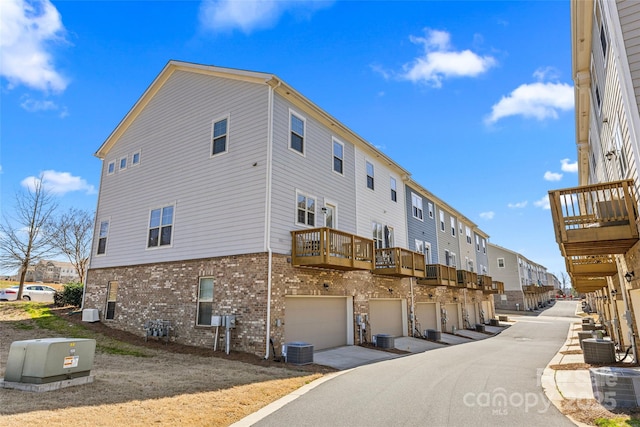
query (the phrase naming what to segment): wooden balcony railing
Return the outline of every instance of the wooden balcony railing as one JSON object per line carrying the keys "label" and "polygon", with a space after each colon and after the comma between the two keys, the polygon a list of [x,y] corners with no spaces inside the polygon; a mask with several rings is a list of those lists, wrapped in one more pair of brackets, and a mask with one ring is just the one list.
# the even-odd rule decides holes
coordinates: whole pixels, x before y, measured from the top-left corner
{"label": "wooden balcony railing", "polygon": [[477,273],[465,270],[457,270],[457,279],[459,287],[465,287],[468,289],[478,289],[478,279]]}
{"label": "wooden balcony railing", "polygon": [[377,274],[387,275],[399,277],[410,277],[425,278],[425,259],[424,254],[422,254],[398,247],[394,248],[375,249],[375,269],[372,271]]}
{"label": "wooden balcony railing", "polygon": [[372,270],[374,266],[374,259],[373,240],[329,228],[328,227],[292,231],[292,266],[305,266],[344,270]]}
{"label": "wooden balcony railing", "polygon": [[485,275],[478,275],[477,277],[479,289],[483,289],[486,287],[491,288],[493,281],[491,276]]}
{"label": "wooden balcony railing", "polygon": [[541,294],[547,292],[553,291],[554,287],[553,286],[543,285],[523,285],[522,289],[524,293],[537,294]]}
{"label": "wooden balcony railing", "polygon": [[457,287],[457,273],[455,267],[447,266],[439,264],[430,264],[426,266],[425,277],[417,280],[417,285],[436,286],[442,286]]}
{"label": "wooden balcony railing", "polygon": [[617,265],[615,259],[612,255],[588,255],[586,256],[569,256],[565,258],[566,267],[568,272],[574,276],[579,277],[594,277],[611,276],[617,274]]}
{"label": "wooden balcony railing", "polygon": [[598,255],[621,254],[626,253],[639,239],[638,229],[636,224],[637,216],[637,203],[632,180],[623,180],[614,182],[550,191],[549,198],[556,238],[563,256]]}
{"label": "wooden balcony railing", "polygon": [[571,276],[572,281],[572,285],[575,290],[581,293],[585,293],[592,292],[599,290],[607,286],[607,281],[606,277],[577,277]]}
{"label": "wooden balcony railing", "polygon": [[493,281],[492,284],[492,293],[503,294],[504,294],[504,283],[500,281]]}

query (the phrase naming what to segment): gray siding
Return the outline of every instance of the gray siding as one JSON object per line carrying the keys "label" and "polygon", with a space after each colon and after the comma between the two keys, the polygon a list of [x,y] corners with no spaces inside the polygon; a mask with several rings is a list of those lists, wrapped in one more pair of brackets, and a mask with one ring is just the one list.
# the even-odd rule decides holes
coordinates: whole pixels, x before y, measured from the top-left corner
{"label": "gray siding", "polygon": [[[504,283],[505,291],[522,291],[518,261],[518,257],[516,253],[506,250],[498,246],[489,244],[488,247],[488,257],[490,265],[491,278],[496,281],[500,281]],[[503,258],[505,261],[505,268],[498,268],[498,258]]]}
{"label": "gray siding", "polygon": [[[164,84],[110,150],[103,166],[99,204],[97,214],[97,227],[103,219],[110,221],[106,255],[96,256],[97,237],[94,242],[92,268],[219,256],[263,251],[264,245],[265,194],[268,87],[260,85],[177,70]],[[146,249],[150,209],[175,204],[172,246],[154,249]],[[228,153],[210,157],[212,120],[229,115]],[[127,155],[130,163],[126,170],[107,175],[106,168],[110,161],[119,159]],[[141,154],[140,165],[130,166],[131,155],[138,150]]]}
{"label": "gray siding", "polygon": [[[468,267],[464,263],[464,257],[461,257],[460,249],[457,234],[458,236],[458,231],[457,218],[456,221],[456,235],[453,237],[451,230],[451,217],[456,218],[451,213],[440,206],[436,205],[435,210],[436,232],[438,243],[438,263],[441,264],[446,265],[446,253],[447,249],[450,253],[454,253],[456,257],[456,269],[465,269]],[[441,211],[444,215],[444,231],[441,230],[440,215]]]}
{"label": "gray siding", "polygon": [[[461,219],[458,219],[457,226],[458,231],[457,233],[460,250],[461,267],[471,270],[469,267],[468,262],[473,262],[473,271],[482,274],[480,262],[478,262],[475,247],[475,243],[473,234],[473,228],[472,224]],[[468,242],[467,237],[467,227],[469,230],[471,242]]]}
{"label": "gray siding", "polygon": [[[422,195],[418,191],[405,184],[405,199],[407,219],[408,248],[412,250],[416,250],[415,240],[421,240],[430,243],[431,247],[431,259],[425,259],[426,264],[435,264],[437,261],[438,247],[436,235],[435,206],[433,201]],[[412,204],[412,193],[416,194],[422,198],[423,206],[423,221],[413,217]],[[433,218],[429,217],[428,203],[434,204],[434,211]]]}
{"label": "gray siding", "polygon": [[[316,227],[324,226],[324,219],[320,209],[328,202],[337,205],[337,229],[356,234],[356,200],[354,182],[355,166],[355,149],[352,143],[334,134],[305,111],[293,105],[281,96],[276,95],[274,104],[273,131],[273,171],[271,192],[272,196],[272,235],[271,244],[274,251],[280,253],[291,253],[291,231],[305,227],[296,224],[296,190],[316,198]],[[305,119],[304,157],[289,148],[290,116],[290,109],[299,116]],[[333,172],[333,136],[344,144],[343,175]]]}
{"label": "gray siding", "polygon": [[[472,232],[473,243],[476,256],[476,260],[478,267],[478,273],[483,274],[481,266],[487,267],[487,275],[491,275],[493,269],[498,267],[494,264],[489,263],[488,250],[488,243],[486,238],[476,232]],[[480,244],[479,248],[476,247],[476,237]]]}

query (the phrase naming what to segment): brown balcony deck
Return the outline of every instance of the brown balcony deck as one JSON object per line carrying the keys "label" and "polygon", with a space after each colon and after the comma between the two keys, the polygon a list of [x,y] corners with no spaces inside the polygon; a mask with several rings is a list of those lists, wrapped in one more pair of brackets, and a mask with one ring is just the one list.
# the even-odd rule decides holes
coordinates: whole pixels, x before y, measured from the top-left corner
{"label": "brown balcony deck", "polygon": [[439,264],[426,265],[425,277],[417,280],[417,285],[436,286],[444,286],[457,287],[457,275],[455,267],[447,266]]}
{"label": "brown balcony deck", "polygon": [[488,294],[504,294],[504,283],[499,281],[494,281],[492,280],[490,284],[486,285],[483,289],[483,293]]}
{"label": "brown balcony deck", "polygon": [[457,279],[459,287],[465,287],[468,289],[478,289],[478,277],[477,273],[464,270],[457,270]]}
{"label": "brown balcony deck", "polygon": [[614,182],[550,191],[549,198],[556,237],[563,256],[624,254],[639,240],[638,229],[636,223],[637,217],[636,200],[632,179]]}
{"label": "brown balcony deck", "polygon": [[394,248],[375,249],[375,269],[372,271],[376,274],[387,275],[398,277],[412,277],[425,278],[425,261],[424,254],[422,254],[398,247]]}
{"label": "brown balcony deck", "polygon": [[524,285],[522,288],[523,292],[526,293],[535,294],[539,294],[547,292],[554,290],[554,286],[542,285]]}
{"label": "brown balcony deck", "polygon": [[592,277],[611,276],[616,274],[618,270],[615,259],[612,255],[589,255],[587,256],[574,256],[566,257],[565,260],[568,272],[574,276],[579,277]]}
{"label": "brown balcony deck", "polygon": [[606,277],[592,277],[586,278],[576,277],[572,277],[572,285],[575,290],[581,293],[585,293],[592,292],[599,290],[607,286],[607,281]]}
{"label": "brown balcony deck", "polygon": [[372,270],[374,266],[373,259],[374,259],[373,240],[361,237],[348,233],[324,227],[320,228],[292,231],[292,265],[325,268],[341,270]]}

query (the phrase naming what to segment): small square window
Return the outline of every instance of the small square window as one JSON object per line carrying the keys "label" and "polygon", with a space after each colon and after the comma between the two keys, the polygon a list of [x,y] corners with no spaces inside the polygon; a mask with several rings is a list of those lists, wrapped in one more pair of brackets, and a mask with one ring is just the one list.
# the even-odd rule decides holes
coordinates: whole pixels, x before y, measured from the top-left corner
{"label": "small square window", "polygon": [[140,162],[140,151],[136,152],[132,155],[132,165],[138,165]]}
{"label": "small square window", "polygon": [[115,161],[111,161],[113,162],[109,162],[107,168],[107,173],[109,174],[113,174],[115,171]]}
{"label": "small square window", "polygon": [[127,165],[127,157],[124,157],[120,159],[119,165],[119,169],[122,170],[126,169]]}

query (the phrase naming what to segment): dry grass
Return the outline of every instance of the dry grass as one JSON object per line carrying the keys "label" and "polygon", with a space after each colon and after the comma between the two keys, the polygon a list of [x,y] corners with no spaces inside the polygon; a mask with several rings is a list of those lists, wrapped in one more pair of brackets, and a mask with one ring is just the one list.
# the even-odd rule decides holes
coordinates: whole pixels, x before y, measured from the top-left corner
{"label": "dry grass", "polygon": [[572,355],[583,354],[583,351],[581,350],[568,350],[564,351],[559,352],[564,355]]}
{"label": "dry grass", "polygon": [[[131,426],[155,425],[160,426],[190,425],[225,426],[237,421],[322,375],[283,364],[262,366],[200,354],[186,354],[140,345],[140,353],[148,357],[137,357],[96,351],[92,373],[95,377],[94,383],[43,393],[32,393],[0,388],[0,425],[59,426],[67,425],[96,426],[124,425]],[[4,366],[11,342],[19,340],[60,336],[45,329],[41,329],[29,317],[22,302],[0,303],[0,377],[4,377]]]}

